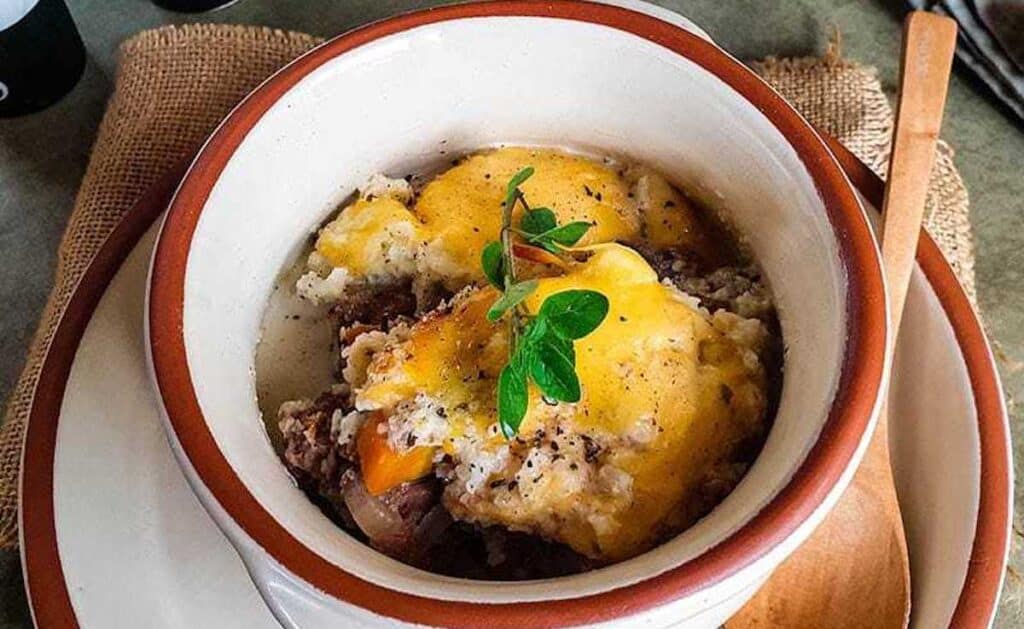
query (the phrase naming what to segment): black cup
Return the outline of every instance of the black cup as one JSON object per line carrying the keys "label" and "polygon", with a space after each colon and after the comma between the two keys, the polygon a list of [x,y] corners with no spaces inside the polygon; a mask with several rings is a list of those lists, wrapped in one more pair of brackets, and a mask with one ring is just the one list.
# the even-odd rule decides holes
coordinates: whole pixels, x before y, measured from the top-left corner
{"label": "black cup", "polygon": [[[7,6],[7,13],[0,12],[0,20],[6,20],[6,27],[0,30],[0,117],[8,118],[38,111],[56,102],[74,87],[83,72],[86,58],[84,46],[70,14],[63,0],[39,0],[25,13]],[[22,0],[23,8],[33,5],[32,0]]]}
{"label": "black cup", "polygon": [[238,0],[152,0],[154,4],[163,8],[174,11],[192,13],[208,11],[213,10],[231,4]]}

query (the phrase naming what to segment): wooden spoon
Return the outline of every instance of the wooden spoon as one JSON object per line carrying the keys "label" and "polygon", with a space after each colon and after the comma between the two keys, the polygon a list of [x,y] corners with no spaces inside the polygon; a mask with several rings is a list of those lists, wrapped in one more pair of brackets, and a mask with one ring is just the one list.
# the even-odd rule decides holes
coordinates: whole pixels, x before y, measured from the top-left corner
{"label": "wooden spoon", "polygon": [[[890,464],[887,403],[883,405],[874,435],[863,460],[850,485],[833,510],[813,534],[774,574],[753,599],[728,623],[729,629],[756,627],[867,627],[880,629],[906,627],[910,617],[910,577],[906,541]],[[904,25],[900,91],[882,216],[881,247],[891,310],[890,360],[901,318],[920,233],[929,178],[945,101],[957,30],[954,20],[924,12],[911,12]]]}

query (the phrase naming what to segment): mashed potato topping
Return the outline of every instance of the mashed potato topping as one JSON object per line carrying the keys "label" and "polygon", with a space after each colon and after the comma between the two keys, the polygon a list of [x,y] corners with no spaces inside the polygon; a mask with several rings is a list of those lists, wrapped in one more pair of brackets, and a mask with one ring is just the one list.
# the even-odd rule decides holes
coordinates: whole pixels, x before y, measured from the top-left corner
{"label": "mashed potato topping", "polygon": [[[549,404],[534,389],[518,437],[508,441],[498,432],[495,399],[496,377],[507,359],[507,327],[487,322],[484,314],[498,294],[490,287],[462,292],[446,307],[383,341],[375,331],[372,358],[359,360],[366,372],[345,374],[354,387],[356,409],[384,415],[390,444],[397,451],[433,447],[436,459],[450,458],[456,467],[442,497],[446,508],[455,518],[484,525],[496,524],[565,543],[578,552],[601,561],[615,561],[643,552],[691,523],[704,512],[708,489],[717,479],[732,483],[741,472],[732,462],[739,447],[761,436],[766,422],[765,370],[757,354],[768,336],[761,322],[721,311],[712,316],[676,288],[662,283],[647,262],[634,251],[617,243],[595,246],[589,259],[573,264],[563,276],[544,278],[527,303],[534,312],[547,296],[568,289],[593,289],[607,295],[611,309],[601,326],[575,344],[582,398],[577,404]],[[565,205],[565,211],[605,216],[602,208],[575,196],[581,205]],[[629,220],[605,222],[607,231],[629,230]],[[614,175],[604,187],[611,198],[627,189],[614,187]]]}
{"label": "mashed potato topping", "polygon": [[778,398],[783,348],[770,290],[731,233],[654,170],[547,149],[510,147],[472,153],[425,183],[376,175],[319,232],[296,285],[298,296],[326,307],[313,309],[335,330],[333,387],[312,398],[275,404],[283,459],[299,486],[345,529],[363,535],[371,546],[408,564],[452,576],[506,580],[545,578],[580,572],[638,555],[683,531],[714,508],[738,483],[764,442]]}
{"label": "mashed potato topping", "polygon": [[537,173],[521,187],[533,206],[552,208],[560,224],[578,220],[594,223],[580,245],[617,241],[661,247],[685,247],[698,252],[710,248],[689,202],[661,176],[643,167],[622,168],[550,149],[508,147],[472,155],[430,181],[416,197],[407,182],[375,175],[361,191],[360,197],[320,231],[307,273],[298,283],[299,293],[318,303],[340,299],[349,285],[364,283],[387,283],[414,276],[420,282],[439,282],[453,292],[472,282],[484,280],[479,265],[480,249],[499,232],[501,224],[501,205],[508,179],[526,165],[532,165]]}

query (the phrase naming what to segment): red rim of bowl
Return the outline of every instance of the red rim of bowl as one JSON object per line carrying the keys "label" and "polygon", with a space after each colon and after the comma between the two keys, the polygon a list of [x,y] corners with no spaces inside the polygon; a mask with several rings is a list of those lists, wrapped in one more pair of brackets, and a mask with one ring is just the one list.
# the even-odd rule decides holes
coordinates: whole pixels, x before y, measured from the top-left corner
{"label": "red rim of bowl", "polygon": [[[644,14],[612,6],[569,0],[542,2],[516,0],[465,4],[417,12],[382,21],[335,38],[294,61],[249,95],[224,121],[198,155],[173,200],[154,255],[148,317],[153,364],[160,395],[178,441],[199,477],[229,516],[277,562],[314,587],[338,599],[382,615],[410,622],[456,626],[555,626],[585,624],[632,615],[682,597],[719,582],[754,562],[794,533],[820,505],[849,466],[870,422],[882,380],[886,330],[884,287],[874,242],[857,197],[831,153],[805,120],[757,76],[709,42],[681,28]],[[310,72],[335,57],[380,38],[420,26],[456,19],[512,16],[563,19],[602,25],[638,36],[677,53],[712,73],[760,110],[790,143],[813,178],[835,233],[847,279],[847,346],[835,399],[820,436],[793,478],[779,494],[744,526],[703,555],[644,581],[593,595],[549,601],[494,604],[439,600],[392,590],[351,575],[305,546],[271,516],[241,482],[213,439],[196,398],[188,366],[183,331],[185,273],[192,236],[210,192],[233,152],[264,113],[287,91]]]}
{"label": "red rim of bowl", "polygon": [[[37,627],[78,627],[61,566],[54,510],[54,456],[64,390],[81,336],[108,284],[145,231],[166,208],[184,170],[183,164],[149,190],[116,228],[87,269],[62,318],[40,372],[39,386],[31,411],[26,436],[21,489],[21,542],[26,590]],[[980,497],[975,534],[966,576],[950,627],[986,626],[994,615],[1008,545],[1010,470],[1007,419],[994,363],[978,319],[952,271],[932,239],[923,233],[917,260],[951,324],[968,372],[975,401],[981,450]],[[883,184],[875,174],[835,140],[828,141],[853,183],[876,207],[880,207]]]}

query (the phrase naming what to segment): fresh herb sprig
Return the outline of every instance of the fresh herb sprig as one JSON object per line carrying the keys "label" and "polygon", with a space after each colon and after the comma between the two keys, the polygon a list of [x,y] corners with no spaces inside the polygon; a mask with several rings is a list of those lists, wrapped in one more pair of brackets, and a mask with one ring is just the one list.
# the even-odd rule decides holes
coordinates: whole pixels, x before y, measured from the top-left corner
{"label": "fresh herb sprig", "polygon": [[542,207],[531,209],[525,213],[520,222],[520,228],[528,243],[537,245],[554,254],[563,254],[563,247],[574,246],[593,225],[587,221],[575,221],[561,226],[557,225],[555,214],[551,209]]}
{"label": "fresh herb sprig", "polygon": [[[581,387],[575,369],[574,341],[584,337],[596,329],[608,314],[609,302],[603,294],[590,290],[565,290],[547,297],[535,315],[526,308],[524,300],[537,289],[537,280],[519,281],[513,245],[516,236],[553,254],[563,255],[566,247],[576,244],[592,225],[581,220],[559,226],[554,212],[548,208],[530,208],[520,187],[535,171],[527,166],[509,180],[503,205],[503,218],[500,240],[489,243],[481,253],[481,262],[485,276],[502,294],[489,309],[487,316],[492,323],[507,316],[509,331],[509,358],[498,378],[497,406],[500,426],[507,439],[516,434],[528,408],[529,382],[533,382],[545,398],[553,402],[578,402],[581,397]],[[524,210],[517,230],[512,225],[513,209],[520,203]]]}

